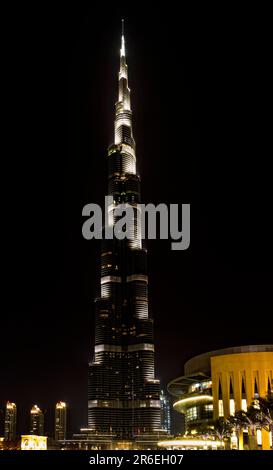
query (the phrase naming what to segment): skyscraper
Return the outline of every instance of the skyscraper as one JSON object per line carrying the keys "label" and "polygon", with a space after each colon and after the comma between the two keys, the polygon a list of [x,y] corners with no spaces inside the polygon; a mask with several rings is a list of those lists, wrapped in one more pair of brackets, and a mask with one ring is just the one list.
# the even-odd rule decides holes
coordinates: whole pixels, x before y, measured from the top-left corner
{"label": "skyscraper", "polygon": [[30,412],[30,434],[43,436],[44,434],[44,414],[40,408],[36,405],[33,405]]}
{"label": "skyscraper", "polygon": [[55,440],[65,440],[66,438],[67,424],[67,407],[65,402],[61,402],[56,403],[55,412]]}
{"label": "skyscraper", "polygon": [[4,434],[5,440],[10,441],[14,441],[16,438],[16,431],[17,413],[17,409],[16,404],[8,401],[6,405],[5,416],[4,430]]}
{"label": "skyscraper", "polygon": [[171,433],[171,417],[170,406],[170,402],[164,390],[161,390],[160,394],[161,414],[161,425],[164,430],[169,434]]}
{"label": "skyscraper", "polygon": [[[109,221],[113,215],[113,208],[119,204],[126,204],[133,208],[135,219],[131,228],[132,238],[124,239],[102,240],[100,294],[95,303],[95,349],[93,359],[89,366],[88,405],[88,427],[100,433],[111,433],[119,438],[132,439],[157,432],[161,429],[160,384],[154,375],[154,354],[153,321],[148,312],[147,252],[142,246],[137,219],[137,205],[140,201],[140,179],[136,169],[135,143],[132,128],[132,113],[130,99],[130,90],[128,86],[128,68],[126,63],[124,31],[122,30],[118,87],[118,100],[115,106],[114,143],[108,150],[108,193],[113,199],[113,207],[109,207]],[[117,220],[114,216],[112,223],[116,224]]]}

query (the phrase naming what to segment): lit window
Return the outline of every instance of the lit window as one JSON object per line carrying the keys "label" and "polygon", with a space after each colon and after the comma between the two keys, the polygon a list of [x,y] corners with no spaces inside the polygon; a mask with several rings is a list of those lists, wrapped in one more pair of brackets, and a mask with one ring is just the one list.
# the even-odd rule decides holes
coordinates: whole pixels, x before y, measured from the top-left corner
{"label": "lit window", "polygon": [[257,445],[261,446],[262,444],[262,433],[260,429],[258,429],[257,432]]}
{"label": "lit window", "polygon": [[186,417],[187,422],[192,421],[196,419],[197,419],[197,407],[192,407],[187,410]]}
{"label": "lit window", "polygon": [[234,399],[230,399],[230,415],[233,416],[234,416],[235,412],[235,403]]}
{"label": "lit window", "polygon": [[223,400],[219,400],[218,407],[218,411],[219,417],[223,417],[224,415]]}
{"label": "lit window", "polygon": [[247,410],[247,401],[246,399],[242,399],[241,404],[241,406],[242,410],[246,412]]}

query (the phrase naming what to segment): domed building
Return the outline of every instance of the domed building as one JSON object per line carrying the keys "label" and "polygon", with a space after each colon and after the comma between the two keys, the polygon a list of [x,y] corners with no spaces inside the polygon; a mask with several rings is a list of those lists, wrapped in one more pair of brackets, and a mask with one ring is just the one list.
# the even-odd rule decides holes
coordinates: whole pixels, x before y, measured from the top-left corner
{"label": "domed building", "polygon": [[[184,367],[184,375],[173,380],[168,385],[168,392],[176,398],[173,407],[175,411],[184,414],[186,431],[193,431],[202,424],[209,425],[218,418],[226,418],[233,415],[239,410],[246,410],[255,398],[267,396],[268,392],[273,390],[273,345],[252,345],[235,347],[213,351],[199,355],[189,360]],[[272,434],[263,429],[256,431],[257,446],[264,450],[272,448]],[[246,429],[242,434],[239,445],[241,449],[248,447],[248,433]]]}

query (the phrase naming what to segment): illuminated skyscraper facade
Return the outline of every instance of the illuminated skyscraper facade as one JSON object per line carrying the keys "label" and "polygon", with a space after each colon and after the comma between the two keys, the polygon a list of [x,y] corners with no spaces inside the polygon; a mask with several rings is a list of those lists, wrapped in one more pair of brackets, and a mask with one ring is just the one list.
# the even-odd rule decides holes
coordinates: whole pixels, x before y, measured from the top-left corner
{"label": "illuminated skyscraper facade", "polygon": [[14,441],[16,438],[16,431],[17,413],[17,409],[16,404],[8,401],[6,405],[5,413],[4,432],[4,436],[6,441]]}
{"label": "illuminated skyscraper facade", "polygon": [[[131,238],[123,239],[103,240],[101,256],[101,291],[95,306],[95,349],[93,359],[89,366],[88,419],[88,428],[100,433],[111,433],[121,439],[133,439],[138,436],[158,432],[161,427],[160,384],[154,374],[154,354],[153,321],[148,312],[147,252],[142,247],[139,225],[135,216],[135,221],[131,228]],[[114,144],[108,149],[108,193],[113,199],[113,207],[109,206],[108,217],[109,224],[115,225],[118,219],[113,216],[113,208],[119,204],[126,204],[132,207],[136,217],[137,211],[136,205],[140,202],[140,179],[136,169],[135,143],[132,128],[132,113],[130,99],[130,90],[128,86],[128,68],[126,63],[124,34],[122,32],[118,92],[118,100],[115,107]]]}
{"label": "illuminated skyscraper facade", "polygon": [[39,436],[43,436],[44,434],[44,414],[40,408],[36,405],[33,405],[30,412],[30,434]]}
{"label": "illuminated skyscraper facade", "polygon": [[172,433],[171,432],[171,419],[170,402],[166,394],[162,389],[160,394],[161,414],[161,425],[164,430],[168,434]]}
{"label": "illuminated skyscraper facade", "polygon": [[65,440],[66,438],[67,424],[67,407],[65,402],[61,401],[56,404],[55,411],[55,433],[54,433],[56,441],[61,440]]}

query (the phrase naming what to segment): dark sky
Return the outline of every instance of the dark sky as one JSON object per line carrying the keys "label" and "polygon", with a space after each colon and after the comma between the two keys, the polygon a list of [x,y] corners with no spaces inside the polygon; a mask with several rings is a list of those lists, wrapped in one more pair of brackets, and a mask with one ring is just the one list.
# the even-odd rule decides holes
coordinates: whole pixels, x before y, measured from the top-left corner
{"label": "dark sky", "polygon": [[107,187],[106,153],[113,138],[114,103],[117,95],[117,75],[119,63],[120,19],[125,16],[126,40],[138,165],[142,180],[142,202],[191,203],[191,247],[186,252],[171,251],[169,241],[149,241],[148,248],[150,310],[155,320],[156,374],[164,384],[182,372],[184,362],[194,355],[221,347],[273,342],[272,326],[272,125],[272,79],[270,66],[269,31],[266,12],[236,9],[186,10],[139,7],[134,10],[92,6],[84,8],[74,5],[72,9],[14,9],[2,15],[6,30],[2,59],[2,172],[2,292],[0,387],[0,409],[8,399],[17,402],[19,410],[19,431],[28,432],[28,410],[34,402],[48,411],[47,428],[52,429],[52,408],[58,399],[68,401],[70,409],[70,431],[86,424],[87,396],[87,365],[92,355],[93,331],[93,302],[98,286],[98,242],[83,240],[81,233],[83,204],[102,201]]}

